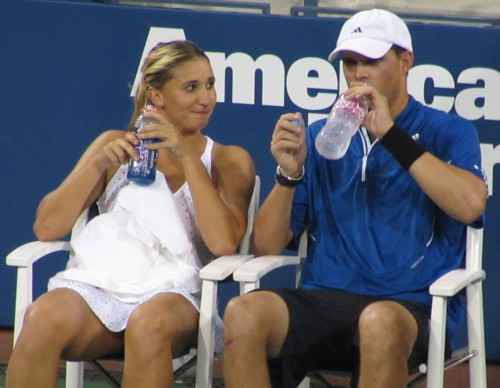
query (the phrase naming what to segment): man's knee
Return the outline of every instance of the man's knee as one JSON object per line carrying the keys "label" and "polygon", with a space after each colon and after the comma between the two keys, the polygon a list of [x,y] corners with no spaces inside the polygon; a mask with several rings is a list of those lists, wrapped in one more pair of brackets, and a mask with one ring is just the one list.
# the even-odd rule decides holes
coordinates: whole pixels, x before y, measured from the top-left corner
{"label": "man's knee", "polygon": [[252,295],[245,295],[233,298],[227,304],[224,315],[224,329],[230,331],[237,331],[241,330],[246,333],[248,329],[252,329],[258,327],[259,316],[261,312],[259,297],[255,293]]}
{"label": "man's knee", "polygon": [[359,329],[361,341],[367,341],[364,343],[369,343],[381,350],[385,347],[400,346],[407,348],[412,348],[418,332],[418,327],[415,320],[410,312],[403,306],[395,302],[387,301],[382,301],[373,303],[366,307],[362,312],[359,319]]}
{"label": "man's knee", "polygon": [[249,293],[243,296],[232,299],[227,305],[224,316],[224,331],[225,345],[228,346],[234,345],[235,341],[246,346],[264,346],[268,354],[273,356],[279,354],[284,342],[288,329],[289,318],[287,306],[281,297],[272,292],[263,291]]}

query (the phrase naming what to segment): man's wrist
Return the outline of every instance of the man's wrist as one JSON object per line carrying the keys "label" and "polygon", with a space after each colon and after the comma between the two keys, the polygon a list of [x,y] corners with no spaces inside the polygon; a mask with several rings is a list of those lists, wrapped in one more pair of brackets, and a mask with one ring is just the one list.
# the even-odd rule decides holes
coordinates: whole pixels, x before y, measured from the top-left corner
{"label": "man's wrist", "polygon": [[284,174],[282,168],[278,165],[276,169],[275,176],[275,182],[280,185],[282,186],[289,187],[294,187],[298,185],[303,179],[305,174],[305,169],[303,165],[301,169],[300,170],[299,175],[296,177],[291,177]]}
{"label": "man's wrist", "polygon": [[404,169],[409,170],[410,166],[424,153],[427,151],[425,147],[415,140],[403,129],[395,124],[394,124],[380,140],[382,144],[402,166]]}

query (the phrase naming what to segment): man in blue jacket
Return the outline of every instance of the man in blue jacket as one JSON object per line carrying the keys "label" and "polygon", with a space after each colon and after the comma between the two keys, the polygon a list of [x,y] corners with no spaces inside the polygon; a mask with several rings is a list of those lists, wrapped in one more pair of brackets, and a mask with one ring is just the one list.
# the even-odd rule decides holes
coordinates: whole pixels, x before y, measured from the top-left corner
{"label": "man in blue jacket", "polygon": [[[428,288],[441,274],[461,266],[464,257],[466,224],[481,223],[488,193],[482,170],[478,135],[472,124],[461,118],[424,106],[407,93],[407,78],[414,59],[411,37],[406,25],[399,17],[387,11],[374,9],[357,13],[345,23],[329,61],[341,56],[348,87],[344,95],[349,101],[364,96],[369,102],[369,112],[351,142],[346,155],[337,160],[324,159],[315,148],[315,139],[326,120],[322,120],[303,130],[292,123],[301,115],[294,113],[282,114],[272,136],[271,151],[277,163],[276,184],[257,215],[254,234],[254,247],[259,254],[279,254],[286,247],[296,247],[301,233],[308,230],[308,251],[300,289],[257,291],[232,300],[225,311],[225,331],[224,376],[227,387],[296,387],[308,371],[326,369],[360,371],[359,387],[406,387],[409,370],[426,361],[431,299]],[[464,310],[459,299],[453,299],[449,304],[448,332],[452,334],[457,328]]]}

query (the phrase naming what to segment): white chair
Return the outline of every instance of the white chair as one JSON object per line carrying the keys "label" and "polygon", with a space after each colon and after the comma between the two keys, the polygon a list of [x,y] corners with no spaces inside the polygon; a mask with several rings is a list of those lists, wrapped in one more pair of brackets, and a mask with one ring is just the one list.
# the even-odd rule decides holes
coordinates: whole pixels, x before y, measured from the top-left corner
{"label": "white chair", "polygon": [[[200,277],[202,281],[202,290],[198,339],[198,349],[191,349],[188,355],[174,360],[174,371],[182,371],[185,363],[196,356],[196,388],[210,388],[212,384],[212,369],[214,357],[215,333],[215,320],[217,313],[217,294],[218,282],[227,279],[240,265],[253,257],[250,253],[250,241],[256,212],[259,206],[260,190],[260,180],[257,175],[248,212],[248,224],[246,233],[240,245],[238,254],[219,257],[200,270]],[[7,255],[6,265],[17,267],[17,276],[15,309],[14,332],[13,338],[15,343],[23,326],[23,318],[27,308],[33,302],[33,274],[35,262],[45,258],[50,258],[49,254],[61,251],[70,251],[70,241],[63,241],[45,242],[35,241],[22,245]],[[68,362],[66,364],[66,388],[83,388],[83,382],[84,362]],[[89,209],[86,209],[78,219],[72,230],[72,236],[76,236],[85,226],[89,217]],[[92,362],[104,374],[106,379],[112,378],[97,362]],[[111,384],[119,386],[118,382],[108,380]]]}
{"label": "white chair", "polygon": [[[483,313],[482,283],[485,278],[485,272],[482,268],[482,254],[483,230],[467,227],[466,250],[466,259],[465,268],[453,270],[443,275],[430,286],[430,293],[432,297],[432,303],[430,328],[429,351],[427,363],[420,366],[419,371],[422,375],[409,384],[409,388],[426,379],[428,388],[443,388],[444,376],[444,371],[458,364],[469,361],[470,387],[475,388],[487,388],[487,383]],[[297,265],[297,283],[300,278],[301,263],[305,260],[307,239],[305,233],[301,238],[298,256],[263,256],[252,259],[241,266],[234,272],[233,278],[241,283],[241,288],[243,293],[259,288],[261,278],[274,269],[286,265]],[[445,339],[447,300],[465,289],[466,293],[467,347],[454,352],[449,360],[445,360]],[[309,387],[309,382],[307,377],[299,387],[304,388]]]}

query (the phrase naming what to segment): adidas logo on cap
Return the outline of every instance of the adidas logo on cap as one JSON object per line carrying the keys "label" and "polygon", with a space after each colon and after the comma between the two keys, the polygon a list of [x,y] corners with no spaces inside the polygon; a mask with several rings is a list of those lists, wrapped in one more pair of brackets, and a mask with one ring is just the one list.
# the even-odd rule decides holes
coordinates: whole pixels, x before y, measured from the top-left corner
{"label": "adidas logo on cap", "polygon": [[331,53],[327,59],[332,62],[340,52],[347,51],[351,51],[372,59],[378,59],[385,55],[394,44],[408,51],[413,51],[410,32],[404,21],[396,15],[388,11],[380,9],[373,9],[359,12],[355,14],[344,23],[342,27],[338,38],[336,47]]}

